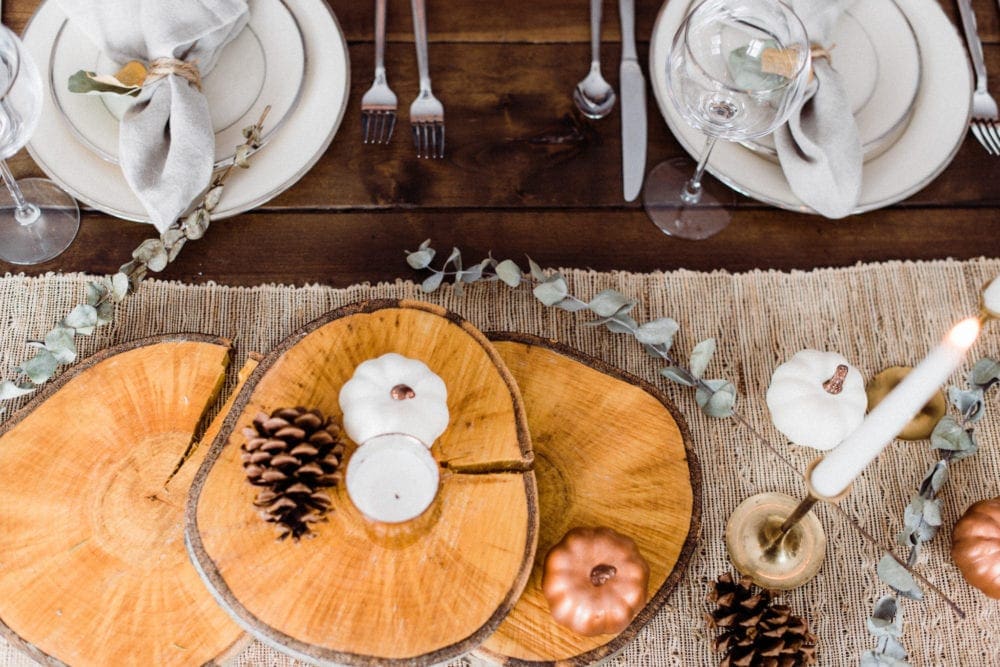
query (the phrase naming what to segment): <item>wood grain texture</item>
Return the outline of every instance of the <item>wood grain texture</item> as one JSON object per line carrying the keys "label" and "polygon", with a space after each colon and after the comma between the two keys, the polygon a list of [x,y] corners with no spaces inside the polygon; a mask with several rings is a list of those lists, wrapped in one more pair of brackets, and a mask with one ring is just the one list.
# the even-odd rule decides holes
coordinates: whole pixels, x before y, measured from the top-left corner
{"label": "wood grain texture", "polygon": [[[286,340],[261,362],[232,408],[193,486],[187,512],[187,534],[193,559],[225,608],[255,635],[295,656],[325,663],[431,665],[467,651],[491,634],[513,605],[528,579],[537,538],[537,502],[530,441],[517,387],[487,340],[463,320],[431,304],[372,300],[329,313]],[[429,510],[413,521],[393,526],[368,521],[354,507],[342,486],[331,492],[334,506],[327,523],[317,526],[314,540],[276,542],[273,527],[259,519],[252,502],[256,490],[246,482],[239,456],[240,433],[259,411],[297,405],[317,408],[339,420],[338,392],[360,362],[391,351],[424,361],[447,384],[451,424],[431,450],[443,469],[439,494]],[[346,460],[356,447],[349,442]]]}
{"label": "wood grain texture", "polygon": [[[614,653],[627,644],[660,609],[683,574],[700,534],[701,478],[697,458],[689,447],[686,426],[675,407],[656,389],[641,380],[563,346],[536,337],[503,333],[490,336],[521,388],[536,454],[535,471],[539,489],[540,533],[532,575],[522,597],[495,634],[476,652],[491,661],[514,665],[588,665]],[[650,567],[649,603],[621,634],[585,637],[555,623],[540,587],[546,554],[572,527],[608,527],[634,539]]]}
{"label": "wood grain texture", "polygon": [[104,351],[65,372],[0,429],[0,472],[6,480],[0,489],[0,620],[0,633],[44,664],[96,665],[197,665],[219,659],[237,643],[243,632],[217,607],[189,562],[183,546],[183,507],[197,461],[183,465],[194,431],[221,388],[230,345],[219,339],[192,334],[146,339]]}

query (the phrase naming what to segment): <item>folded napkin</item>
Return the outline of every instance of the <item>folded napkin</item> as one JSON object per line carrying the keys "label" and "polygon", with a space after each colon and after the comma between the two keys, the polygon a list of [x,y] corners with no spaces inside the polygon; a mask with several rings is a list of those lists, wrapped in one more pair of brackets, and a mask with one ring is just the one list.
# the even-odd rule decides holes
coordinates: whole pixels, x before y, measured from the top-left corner
{"label": "folded napkin", "polygon": [[[863,156],[858,130],[842,80],[827,58],[813,59],[814,81],[810,92],[801,109],[792,114],[788,122],[774,133],[775,144],[782,169],[795,195],[819,213],[830,218],[839,218],[849,215],[858,203],[861,191]],[[790,4],[805,26],[813,44],[826,48],[833,46],[829,42],[834,27],[843,12],[854,4],[855,0],[792,0]]]}
{"label": "folded napkin", "polygon": [[[181,215],[208,184],[214,164],[215,142],[207,100],[194,84],[178,74],[169,75],[144,87],[135,104],[126,113],[120,126],[119,159],[126,180],[149,214],[151,222],[162,232]],[[161,58],[173,58],[195,64],[202,76],[210,72],[222,50],[246,25],[248,18],[247,0],[58,0],[70,19],[107,55],[120,64],[133,60],[148,62]]]}

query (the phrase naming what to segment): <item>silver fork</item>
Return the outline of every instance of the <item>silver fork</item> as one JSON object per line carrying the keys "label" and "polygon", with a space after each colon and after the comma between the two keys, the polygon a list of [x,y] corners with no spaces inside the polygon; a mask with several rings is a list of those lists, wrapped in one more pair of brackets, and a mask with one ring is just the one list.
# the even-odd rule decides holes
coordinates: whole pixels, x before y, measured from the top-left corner
{"label": "silver fork", "polygon": [[965,34],[976,77],[976,86],[972,100],[971,130],[973,134],[990,155],[1000,155],[1000,132],[997,127],[997,122],[1000,117],[996,100],[987,92],[987,76],[981,40],[978,35],[976,18],[970,0],[957,0]]}
{"label": "silver fork", "polygon": [[425,0],[412,0],[412,7],[415,41],[420,81],[419,94],[410,107],[410,118],[416,150],[418,158],[443,158],[445,141],[444,108],[441,102],[434,97],[431,88],[431,82],[429,74]]}
{"label": "silver fork", "polygon": [[386,27],[386,0],[375,0],[375,74],[373,84],[363,96],[361,104],[362,114],[361,116],[363,143],[385,144],[389,143],[395,126],[397,115],[397,98],[388,85],[384,64],[384,58]]}

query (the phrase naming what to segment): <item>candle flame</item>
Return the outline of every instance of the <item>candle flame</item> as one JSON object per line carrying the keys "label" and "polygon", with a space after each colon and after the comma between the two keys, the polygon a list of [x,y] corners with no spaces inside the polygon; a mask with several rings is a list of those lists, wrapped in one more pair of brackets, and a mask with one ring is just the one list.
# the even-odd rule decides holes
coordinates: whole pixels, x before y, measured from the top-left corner
{"label": "candle flame", "polygon": [[964,350],[970,348],[980,333],[981,325],[979,318],[971,317],[960,322],[951,329],[946,338],[951,344]]}

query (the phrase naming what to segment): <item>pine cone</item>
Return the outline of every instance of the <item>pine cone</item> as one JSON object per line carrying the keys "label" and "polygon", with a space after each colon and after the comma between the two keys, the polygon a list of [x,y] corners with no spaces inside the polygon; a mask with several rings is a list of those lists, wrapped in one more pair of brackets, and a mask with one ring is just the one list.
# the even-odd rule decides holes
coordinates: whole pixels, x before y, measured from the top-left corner
{"label": "pine cone", "polygon": [[745,576],[736,583],[730,573],[719,576],[707,598],[718,606],[710,614],[706,614],[706,621],[711,629],[722,630],[713,643],[714,651],[722,653],[721,667],[797,667],[816,664],[816,637],[809,632],[807,622],[793,615],[787,606],[773,604],[769,591],[756,589],[750,578]]}
{"label": "pine cone", "polygon": [[344,447],[339,427],[319,411],[298,407],[277,409],[269,416],[261,411],[253,421],[253,428],[243,429],[247,440],[241,447],[244,470],[249,483],[263,488],[253,501],[266,521],[278,524],[278,540],[291,536],[295,541],[310,532],[310,525],[323,520],[331,505],[331,498],[321,490],[335,486],[342,477],[338,471],[343,455]]}

